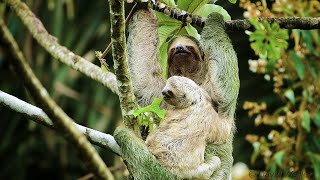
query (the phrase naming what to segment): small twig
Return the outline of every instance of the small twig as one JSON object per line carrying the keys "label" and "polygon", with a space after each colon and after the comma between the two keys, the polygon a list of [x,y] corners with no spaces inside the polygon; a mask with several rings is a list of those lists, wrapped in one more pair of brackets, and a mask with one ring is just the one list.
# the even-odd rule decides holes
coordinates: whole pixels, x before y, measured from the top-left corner
{"label": "small twig", "polygon": [[[0,104],[1,104],[27,117],[35,122],[43,125],[53,129],[57,129],[54,125],[51,120],[43,110],[37,107],[19,99],[0,90]],[[103,133],[93,129],[74,123],[78,130],[83,134],[94,144],[104,149],[110,150],[115,153],[119,155],[121,151],[119,146],[111,135]]]}
{"label": "small twig", "polygon": [[[101,56],[99,57],[100,63],[106,67],[107,67],[109,66],[105,64],[107,64],[104,59],[106,55],[107,55],[110,50],[112,46],[112,41],[111,41],[103,52]],[[131,9],[128,15],[125,20],[126,25],[126,27],[128,23],[132,16],[136,10],[137,3],[135,3],[133,7]]]}

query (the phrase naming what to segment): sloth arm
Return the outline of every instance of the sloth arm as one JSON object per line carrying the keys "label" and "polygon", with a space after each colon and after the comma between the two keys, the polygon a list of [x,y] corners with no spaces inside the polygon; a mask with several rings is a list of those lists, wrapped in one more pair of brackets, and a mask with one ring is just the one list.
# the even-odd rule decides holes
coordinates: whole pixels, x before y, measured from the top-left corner
{"label": "sloth arm", "polygon": [[156,17],[154,13],[151,9],[138,9],[134,14],[130,22],[128,29],[129,34],[127,42],[127,53],[131,75],[133,88],[134,88],[135,95],[140,106],[145,106],[151,104],[154,98],[161,97],[161,91],[164,86],[164,81],[161,76],[161,69],[159,61],[160,60],[158,43],[159,45],[158,33],[158,29]]}
{"label": "sloth arm", "polygon": [[225,30],[223,16],[217,13],[213,13],[208,16],[205,25],[201,34],[201,38],[200,43],[204,51],[206,58],[208,71],[206,75],[205,81],[203,85],[206,90],[214,101],[217,102],[218,107],[218,111],[219,117],[223,118],[227,118],[233,121],[239,89],[239,83],[238,70],[237,57],[232,44]]}
{"label": "sloth arm", "polygon": [[184,178],[188,178],[188,179],[192,178],[209,179],[213,172],[219,168],[220,168],[221,164],[221,161],[219,157],[217,156],[212,156],[205,162],[201,164],[201,165],[194,169],[191,169],[187,171],[182,171],[180,172],[183,177]]}

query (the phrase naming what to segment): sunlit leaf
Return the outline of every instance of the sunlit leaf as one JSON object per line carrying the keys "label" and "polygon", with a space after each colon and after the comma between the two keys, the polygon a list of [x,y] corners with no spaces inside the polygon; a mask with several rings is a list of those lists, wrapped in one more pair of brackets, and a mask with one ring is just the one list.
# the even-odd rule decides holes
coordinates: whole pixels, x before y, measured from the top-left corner
{"label": "sunlit leaf", "polygon": [[168,42],[165,42],[160,48],[160,63],[162,71],[162,77],[166,79],[167,77],[167,59],[168,55],[167,54]]}
{"label": "sunlit leaf", "polygon": [[142,113],[149,112],[153,112],[159,116],[160,118],[164,118],[165,112],[165,110],[161,108],[160,107],[160,103],[162,102],[162,98],[155,98],[153,102],[149,105],[145,107],[140,108],[134,111],[133,114],[136,117]]}
{"label": "sunlit leaf", "polygon": [[198,10],[196,9],[199,9],[205,5],[209,3],[210,0],[202,0],[204,1],[198,0],[193,0],[189,6],[187,10],[187,12],[194,13],[196,13],[194,12]]}
{"label": "sunlit leaf", "polygon": [[302,127],[308,132],[312,131],[311,130],[310,123],[310,115],[308,111],[304,111],[301,116],[303,117],[301,117],[302,119]]}
{"label": "sunlit leaf", "polygon": [[176,7],[175,1],[173,0],[162,0],[160,1],[167,5],[171,7]]}
{"label": "sunlit leaf", "polygon": [[222,15],[225,21],[230,20],[231,20],[231,17],[226,10],[222,7],[218,5],[212,4],[207,4],[203,6],[200,9],[195,12],[195,14],[203,17],[206,17],[213,12],[214,12],[218,13]]}
{"label": "sunlit leaf", "polygon": [[185,28],[189,35],[199,40],[200,39],[200,35],[198,33],[197,29],[195,28],[191,25],[190,24],[189,22],[186,27],[185,25]]}
{"label": "sunlit leaf", "polygon": [[229,2],[235,4],[237,1],[238,0],[229,0]]}
{"label": "sunlit leaf", "polygon": [[310,158],[313,165],[314,171],[315,173],[315,177],[313,178],[317,179],[320,179],[320,156],[317,154],[315,154],[311,152],[307,152],[307,154]]}
{"label": "sunlit leaf", "polygon": [[287,89],[289,90],[285,91],[285,96],[289,99],[292,104],[295,104],[295,95],[293,90],[291,89]]}
{"label": "sunlit leaf", "polygon": [[320,109],[318,109],[318,110],[314,116],[313,121],[315,125],[316,123],[317,127],[319,127],[320,129]]}
{"label": "sunlit leaf", "polygon": [[282,167],[282,160],[284,155],[284,151],[279,151],[275,153],[274,157],[276,164],[280,167]]}
{"label": "sunlit leaf", "polygon": [[252,164],[253,163],[254,163],[256,159],[260,153],[260,143],[259,142],[255,142],[251,145],[253,145],[254,152],[253,153],[250,160]]}
{"label": "sunlit leaf", "polygon": [[292,51],[289,54],[291,59],[292,59],[295,65],[296,70],[298,75],[301,80],[305,79],[304,78],[305,72],[305,67],[303,63],[302,62],[302,61],[298,55]]}
{"label": "sunlit leaf", "polygon": [[306,44],[307,49],[312,53],[314,53],[315,50],[313,44],[312,35],[310,31],[302,31],[302,36]]}
{"label": "sunlit leaf", "polygon": [[[187,11],[189,7],[192,2],[191,0],[178,0],[177,4],[177,8],[183,10]],[[191,13],[190,11],[189,13]]]}
{"label": "sunlit leaf", "polygon": [[180,27],[181,26],[161,26],[159,29],[159,36],[160,46],[162,46],[173,33],[177,31]]}
{"label": "sunlit leaf", "polygon": [[319,79],[318,71],[318,67],[317,69],[316,64],[312,61],[308,61],[308,63],[311,75],[317,80]]}

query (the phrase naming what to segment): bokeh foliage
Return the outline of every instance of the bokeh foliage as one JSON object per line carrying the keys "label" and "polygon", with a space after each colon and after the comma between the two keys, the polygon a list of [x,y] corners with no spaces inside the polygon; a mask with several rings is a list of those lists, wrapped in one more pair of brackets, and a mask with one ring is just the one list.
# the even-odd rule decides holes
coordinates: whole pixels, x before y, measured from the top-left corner
{"label": "bokeh foliage", "polygon": [[[279,29],[279,26],[275,24],[270,25],[264,22],[259,23],[256,19],[250,20],[256,29],[254,32],[247,32],[250,38],[252,48],[258,56],[258,60],[249,60],[250,70],[255,73],[264,75],[266,82],[273,84],[273,91],[277,98],[280,99],[280,103],[275,105],[268,102],[262,102],[248,101],[243,104],[243,108],[247,110],[250,117],[253,116],[255,125],[267,127],[269,131],[267,135],[257,132],[246,136],[246,139],[252,144],[254,151],[251,157],[251,163],[255,163],[258,159],[262,158],[271,178],[284,178],[295,179],[297,176],[309,179],[320,179],[320,83],[319,79],[320,57],[320,34],[318,30],[307,31],[297,30],[292,30],[288,31]],[[319,1],[309,0],[277,0],[272,3],[268,3],[264,0],[255,2],[251,2],[248,0],[240,0],[240,6],[246,10],[245,14],[247,18],[270,17],[320,17],[320,5]]]}

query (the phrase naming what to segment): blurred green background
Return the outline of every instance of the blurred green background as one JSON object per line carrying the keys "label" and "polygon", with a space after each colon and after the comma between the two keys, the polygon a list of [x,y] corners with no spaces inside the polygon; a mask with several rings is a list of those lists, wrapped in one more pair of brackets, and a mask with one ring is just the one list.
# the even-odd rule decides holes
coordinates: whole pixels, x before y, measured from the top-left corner
{"label": "blurred green background", "polygon": [[[3,15],[11,32],[12,32],[33,70],[55,100],[69,116],[75,119],[77,123],[107,133],[112,134],[115,128],[122,123],[118,99],[113,93],[98,83],[82,75],[54,59],[38,45],[18,18],[9,8],[5,7]],[[68,144],[60,135],[49,129],[33,122],[5,107],[0,106],[0,179],[76,179],[89,174],[77,157],[76,149]],[[95,64],[101,66],[95,55],[96,50],[103,51],[110,41],[110,24],[109,9],[107,1],[95,1],[65,0],[25,0],[27,4],[43,23],[49,33],[57,37],[59,43]],[[282,105],[291,101],[274,92],[275,82],[265,80],[266,74],[272,74],[271,77],[275,77],[274,69],[260,73],[256,73],[249,70],[248,60],[258,58],[250,47],[249,36],[243,32],[228,32],[238,55],[241,85],[236,116],[237,131],[234,142],[234,156],[235,162],[243,162],[252,170],[262,171],[267,170],[272,172],[273,166],[269,166],[265,158],[263,149],[254,150],[252,144],[259,141],[246,136],[251,133],[260,136],[268,136],[273,129],[281,132],[286,131],[283,127],[270,125],[255,126],[256,115],[249,117],[243,107],[244,101],[259,102],[264,102],[268,104],[268,112],[272,113]],[[28,93],[22,85],[18,75],[12,72],[9,63],[9,56],[0,43],[0,89],[32,104],[33,102]],[[248,17],[260,16],[252,13],[252,4],[251,9],[244,5],[250,1],[240,0],[235,5],[223,0],[216,2],[226,9],[233,19],[243,19],[245,9]],[[110,152],[96,147],[103,159],[119,180],[126,174],[125,167],[119,158]],[[283,160],[286,156],[287,150],[280,159],[280,165],[274,162],[276,152],[284,150],[274,144],[267,147],[271,150],[270,163],[275,163],[276,169],[284,170],[291,165]],[[315,52],[319,51],[319,32],[315,31],[309,36],[304,34],[300,39],[303,48],[304,38],[309,39]],[[304,171],[312,174],[317,166],[311,157],[307,162],[312,165],[299,164],[300,160],[293,161],[299,166],[292,172]],[[257,4],[256,10],[267,14],[266,9],[259,9],[259,5],[272,9],[275,1],[252,1]],[[315,141],[313,152],[315,160],[319,160],[320,142],[311,138],[310,142]],[[311,131],[305,134],[312,137],[319,137],[318,127],[311,121]],[[313,57],[316,71],[319,66],[319,53],[308,54]],[[296,128],[284,135],[294,139],[297,133]],[[111,69],[113,65],[111,52],[105,58]],[[294,48],[297,43],[291,35],[288,48]],[[292,84],[296,84],[304,79],[289,79]],[[291,16],[282,12],[271,11],[277,15]],[[319,102],[318,94],[310,94],[315,97],[314,104]],[[293,89],[297,94],[302,94],[303,89]],[[300,9],[307,16],[316,16],[312,14]],[[285,3],[305,3],[302,1],[289,1]],[[131,5],[126,4],[126,12],[130,11]],[[319,81],[306,81],[310,84],[317,82],[319,86]],[[316,113],[310,112],[311,120]],[[298,13],[291,9],[294,16]],[[280,52],[282,58],[286,52]],[[298,75],[291,74],[292,78]],[[316,105],[309,108],[318,108]],[[242,3],[242,9],[238,3]],[[317,1],[307,1],[312,3]],[[314,34],[318,34],[316,38]]]}

